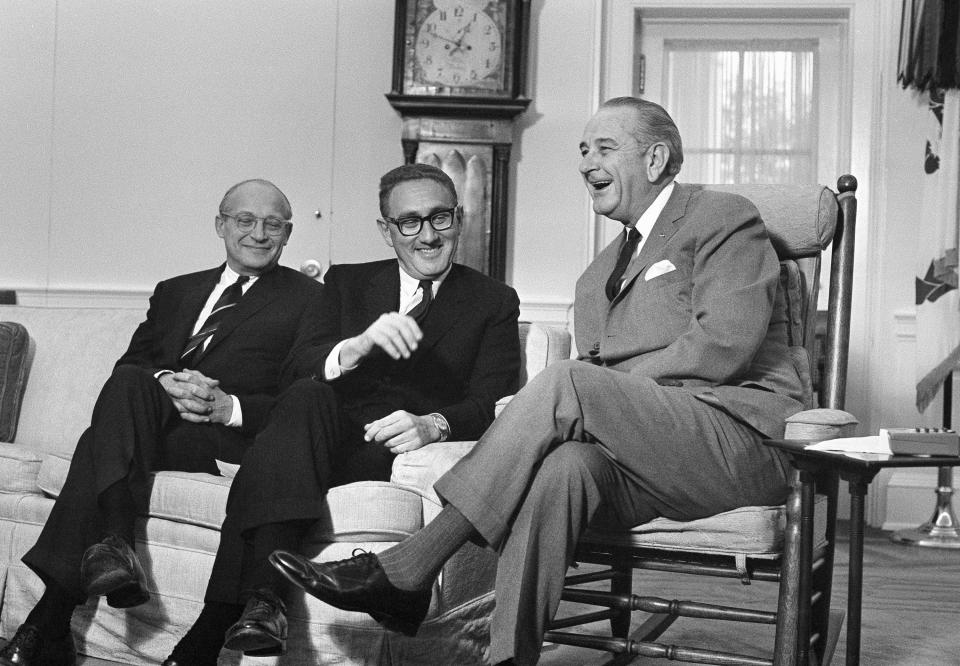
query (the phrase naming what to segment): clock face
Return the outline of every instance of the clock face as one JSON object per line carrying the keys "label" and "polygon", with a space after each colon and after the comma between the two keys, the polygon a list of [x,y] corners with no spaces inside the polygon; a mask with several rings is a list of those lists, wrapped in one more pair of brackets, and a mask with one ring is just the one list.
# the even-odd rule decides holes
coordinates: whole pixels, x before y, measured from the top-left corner
{"label": "clock face", "polygon": [[506,29],[509,0],[411,0],[408,10],[404,79],[404,93],[411,94],[501,95],[509,88],[509,51],[511,46]]}

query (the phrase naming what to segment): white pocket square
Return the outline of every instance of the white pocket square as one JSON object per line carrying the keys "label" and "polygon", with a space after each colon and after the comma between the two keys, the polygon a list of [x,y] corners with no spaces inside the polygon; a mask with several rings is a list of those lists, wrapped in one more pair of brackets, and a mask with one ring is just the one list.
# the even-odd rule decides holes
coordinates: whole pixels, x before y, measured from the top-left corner
{"label": "white pocket square", "polygon": [[665,259],[660,261],[659,261],[650,266],[645,275],[645,281],[648,281],[677,269],[669,260]]}

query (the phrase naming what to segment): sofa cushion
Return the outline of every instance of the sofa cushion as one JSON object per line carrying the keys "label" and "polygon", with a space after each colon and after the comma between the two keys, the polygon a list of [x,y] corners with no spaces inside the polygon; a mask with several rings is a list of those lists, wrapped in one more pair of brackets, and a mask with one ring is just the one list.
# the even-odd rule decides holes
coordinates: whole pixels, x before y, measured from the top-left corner
{"label": "sofa cushion", "polygon": [[37,480],[43,456],[29,449],[6,443],[0,443],[0,493],[39,493]]}
{"label": "sofa cushion", "polygon": [[23,395],[25,390],[30,360],[30,339],[25,327],[19,323],[0,321],[0,442],[12,442],[16,433]]}
{"label": "sofa cushion", "polygon": [[395,542],[403,539],[421,528],[424,523],[422,494],[415,489],[378,481],[362,481],[332,488],[328,491],[325,514],[312,528],[306,539],[306,543],[355,542],[362,541]]}
{"label": "sofa cushion", "polygon": [[206,473],[192,473],[173,471],[161,471],[153,474],[153,482],[150,497],[149,515],[179,523],[184,523],[219,530],[224,520],[231,479]]}
{"label": "sofa cushion", "polygon": [[[423,494],[416,489],[383,482],[367,481],[332,488],[328,493],[324,515],[311,530],[307,540],[312,543],[325,543],[341,541],[399,541],[424,525]],[[201,473],[162,471],[154,474],[149,511],[149,516],[218,530],[224,519],[231,478]],[[51,497],[57,497],[65,481],[70,462],[66,457],[50,454],[44,458],[35,484]]]}

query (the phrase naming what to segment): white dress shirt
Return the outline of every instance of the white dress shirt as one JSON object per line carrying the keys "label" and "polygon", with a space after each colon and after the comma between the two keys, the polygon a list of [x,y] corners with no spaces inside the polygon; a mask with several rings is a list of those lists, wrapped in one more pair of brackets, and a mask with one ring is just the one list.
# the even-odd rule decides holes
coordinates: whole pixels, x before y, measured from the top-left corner
{"label": "white dress shirt", "polygon": [[[419,285],[419,280],[407,274],[398,263],[398,268],[400,279],[399,312],[404,313],[408,312],[422,300],[423,292]],[[339,360],[340,350],[347,340],[342,340],[332,349],[325,362],[324,371],[324,379],[332,380],[353,369],[357,366],[345,367],[340,365]],[[437,279],[432,281],[432,288],[433,298],[435,298],[443,281],[449,273],[450,267]]]}

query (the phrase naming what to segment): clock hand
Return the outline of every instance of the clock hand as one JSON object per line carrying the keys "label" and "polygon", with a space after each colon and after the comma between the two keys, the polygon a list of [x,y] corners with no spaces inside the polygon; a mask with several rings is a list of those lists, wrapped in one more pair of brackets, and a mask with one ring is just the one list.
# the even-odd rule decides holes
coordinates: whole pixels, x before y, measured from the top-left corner
{"label": "clock hand", "polygon": [[448,38],[438,34],[432,34],[432,37],[448,42],[455,45],[455,47],[459,48],[459,42],[453,39]]}
{"label": "clock hand", "polygon": [[456,47],[462,50],[461,44],[466,35],[466,33],[470,31],[471,26],[475,23],[477,19],[476,13],[470,22],[469,22],[459,29],[455,35],[456,39]]}

